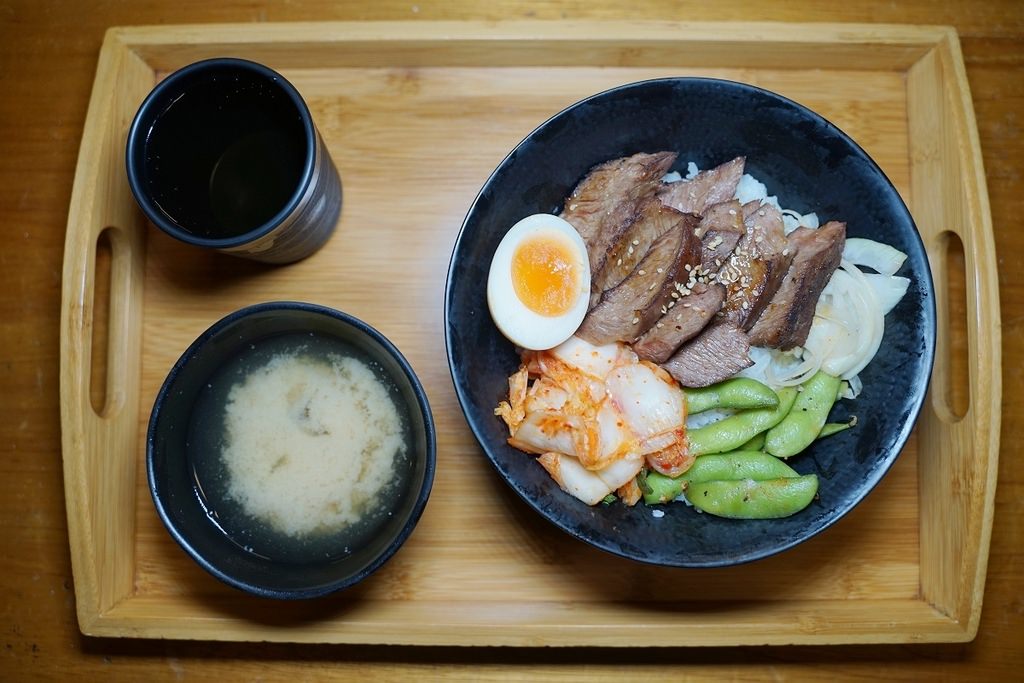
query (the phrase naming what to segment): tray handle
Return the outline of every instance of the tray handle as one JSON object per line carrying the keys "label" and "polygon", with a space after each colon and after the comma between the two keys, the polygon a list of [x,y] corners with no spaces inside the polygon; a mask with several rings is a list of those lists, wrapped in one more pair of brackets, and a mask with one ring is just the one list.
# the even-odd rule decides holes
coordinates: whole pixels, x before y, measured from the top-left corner
{"label": "tray handle", "polygon": [[[75,174],[66,233],[62,290],[60,392],[65,491],[78,616],[82,631],[88,633],[98,617],[133,592],[134,568],[135,493],[137,489],[139,416],[132,407],[139,405],[143,276],[146,225],[128,187],[124,158],[125,135],[135,111],[155,81],[155,73],[122,40],[117,29],[107,32],[100,55]],[[97,288],[97,249],[101,238],[109,248],[109,306],[105,378],[95,378],[106,383],[105,403],[95,411],[90,394]]]}
{"label": "tray handle", "polygon": [[[1001,344],[998,281],[990,210],[973,107],[956,32],[950,28],[940,42],[908,71],[907,81],[913,211],[927,249],[935,283],[937,322],[936,359],[929,395],[918,427],[921,577],[921,592],[925,600],[961,625],[967,638],[973,638],[979,622],[991,530],[998,462],[1001,397]],[[966,379],[969,391],[966,409],[959,413],[951,399],[955,382],[964,381],[955,374],[956,328],[966,322]],[[958,283],[950,283],[951,272],[960,273],[949,261],[950,248],[957,239],[962,243],[966,319],[956,320],[950,289],[959,290]]]}

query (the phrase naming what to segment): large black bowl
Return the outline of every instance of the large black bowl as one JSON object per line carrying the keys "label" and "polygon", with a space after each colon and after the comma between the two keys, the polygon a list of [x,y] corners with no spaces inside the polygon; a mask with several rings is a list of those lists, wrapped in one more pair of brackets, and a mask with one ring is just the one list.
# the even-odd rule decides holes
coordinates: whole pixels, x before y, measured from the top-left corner
{"label": "large black bowl", "polygon": [[[648,563],[684,567],[714,567],[748,562],[785,550],[822,531],[849,511],[878,483],[897,457],[914,424],[927,390],[934,354],[935,318],[932,280],[922,242],[908,210],[885,175],[859,146],[824,118],[779,95],[739,83],[711,79],[679,78],[647,81],[618,87],[581,101],[544,122],[504,159],[482,188],[466,217],[451,258],[445,304],[447,353],[456,391],[471,429],[502,478],[536,511],[572,536],[617,555]],[[534,458],[507,445],[507,428],[492,412],[507,391],[507,378],[519,365],[514,348],[493,325],[487,307],[484,288],[492,255],[505,232],[520,218],[538,212],[558,212],[566,195],[592,166],[626,154],[676,150],[682,172],[688,160],[705,169],[740,155],[747,156],[747,171],[766,184],[784,207],[848,222],[848,236],[872,238],[892,245],[910,255],[899,273],[912,279],[908,293],[887,318],[881,350],[861,376],[865,388],[857,401],[842,401],[833,415],[857,414],[859,427],[817,443],[789,463],[801,473],[819,474],[819,498],[800,513],[782,520],[740,521],[712,517],[680,504],[663,505],[664,517],[654,518],[651,507],[599,506],[591,508],[561,491]]]}

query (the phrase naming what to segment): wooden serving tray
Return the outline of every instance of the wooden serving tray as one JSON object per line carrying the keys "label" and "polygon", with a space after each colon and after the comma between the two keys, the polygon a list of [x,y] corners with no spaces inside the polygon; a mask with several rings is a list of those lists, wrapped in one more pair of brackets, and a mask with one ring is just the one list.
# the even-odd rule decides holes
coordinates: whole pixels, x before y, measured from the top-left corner
{"label": "wooden serving tray", "polygon": [[[66,501],[80,626],[85,634],[104,636],[402,644],[637,646],[966,641],[976,634],[983,594],[996,483],[1001,397],[999,309],[991,220],[974,116],[957,37],[951,28],[843,25],[624,23],[415,23],[409,22],[112,28],[102,48],[79,157],[69,215],[63,278],[61,398]],[[753,564],[717,570],[669,570],[612,557],[569,538],[531,512],[499,479],[470,435],[452,389],[443,342],[443,292],[450,253],[465,212],[492,168],[537,124],[578,99],[625,82],[679,74],[723,77],[763,86],[807,105],[844,129],[878,161],[911,207],[930,255],[938,291],[938,353],[931,391],[914,435],[889,475],[862,505],[826,532],[786,553]],[[175,359],[210,323],[246,304],[279,298],[316,302],[348,311],[380,329],[402,349],[426,385],[438,427],[438,473],[428,508],[409,542],[383,569],[355,589],[318,601],[285,604],[257,599],[222,585],[191,562],[160,525],[147,490],[144,461],[145,424],[157,389]],[[144,96],[165,73],[195,60],[216,56],[245,56],[282,71],[305,97],[342,176],[345,204],[337,233],[321,252],[291,267],[268,267],[188,248],[147,225],[127,189],[123,154],[127,126]],[[963,244],[966,314],[952,315],[947,253]],[[970,396],[962,416],[949,397]],[[957,360],[965,364],[964,382],[956,382]]]}

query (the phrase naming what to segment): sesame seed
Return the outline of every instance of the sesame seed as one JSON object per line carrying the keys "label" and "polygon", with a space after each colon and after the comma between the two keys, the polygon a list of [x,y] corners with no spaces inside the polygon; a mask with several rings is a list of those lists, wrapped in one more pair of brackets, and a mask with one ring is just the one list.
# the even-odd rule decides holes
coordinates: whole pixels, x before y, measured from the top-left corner
{"label": "sesame seed", "polygon": [[627,254],[631,254],[630,255],[634,253],[634,250],[632,246],[631,245],[628,249]]}
{"label": "sesame seed", "polygon": [[671,291],[671,296],[676,299],[677,299],[681,296],[680,295],[678,291],[673,291],[672,293]]}
{"label": "sesame seed", "polygon": [[763,217],[766,215],[765,209],[764,211],[763,209],[758,211],[758,216]]}
{"label": "sesame seed", "polygon": [[662,322],[658,322],[656,325],[656,327],[661,328],[664,326]]}
{"label": "sesame seed", "polygon": [[660,274],[664,272],[663,268],[659,267],[656,271],[659,275]]}
{"label": "sesame seed", "polygon": [[646,273],[646,271],[642,269],[641,269],[638,271],[639,275],[645,275]]}
{"label": "sesame seed", "polygon": [[787,248],[783,249],[782,254],[783,256],[787,256],[789,254],[789,250],[790,249]]}
{"label": "sesame seed", "polygon": [[688,264],[686,264],[685,263],[684,268],[687,272],[691,271],[692,267]]}
{"label": "sesame seed", "polygon": [[657,286],[656,283],[652,283],[648,289],[651,290],[652,290]]}
{"label": "sesame seed", "polygon": [[692,304],[688,302],[683,304],[683,308],[689,308],[693,305]]}
{"label": "sesame seed", "polygon": [[729,209],[728,214],[732,216],[735,216],[737,213],[735,209]]}
{"label": "sesame seed", "polygon": [[636,324],[639,322],[639,318],[638,317],[634,317],[632,321],[632,324]]}
{"label": "sesame seed", "polygon": [[638,246],[640,243],[638,239],[634,239],[632,242],[632,243],[634,246]]}
{"label": "sesame seed", "polygon": [[616,265],[619,266],[623,265],[622,264],[622,260],[620,257],[617,261]]}
{"label": "sesame seed", "polygon": [[682,313],[678,313],[675,317],[675,320],[681,320]]}
{"label": "sesame seed", "polygon": [[666,306],[663,305],[660,310],[663,315],[668,312]]}

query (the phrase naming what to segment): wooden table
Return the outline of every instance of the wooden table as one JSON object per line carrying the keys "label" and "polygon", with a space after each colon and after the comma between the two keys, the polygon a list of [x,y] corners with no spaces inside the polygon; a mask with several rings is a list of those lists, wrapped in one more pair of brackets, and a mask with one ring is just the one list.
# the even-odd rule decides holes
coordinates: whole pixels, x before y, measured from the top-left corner
{"label": "wooden table", "polygon": [[[532,675],[547,680],[577,675],[600,680],[638,676],[758,679],[770,676],[917,679],[932,676],[987,680],[1019,678],[1024,658],[1024,490],[1023,452],[1012,435],[1024,422],[1024,401],[1016,392],[1024,363],[1024,344],[1016,334],[1024,323],[1021,289],[1010,277],[1024,268],[1024,241],[1019,230],[1024,201],[1021,173],[1024,157],[1024,5],[1016,0],[969,3],[928,1],[819,3],[813,0],[750,4],[734,0],[711,3],[576,1],[557,4],[446,2],[288,2],[106,2],[90,8],[86,3],[0,1],[0,221],[6,241],[0,249],[0,603],[0,680],[88,678],[142,679],[226,676],[270,680],[369,674],[386,678],[422,676],[484,680]],[[626,651],[534,649],[405,648],[239,644],[92,639],[80,636],[76,622],[62,483],[58,382],[58,332],[64,233],[77,153],[102,34],[108,26],[136,24],[314,20],[566,18],[625,19],[832,21],[949,24],[959,29],[974,101],[987,174],[1001,279],[1004,351],[1003,449],[984,609],[978,639],[967,645],[764,648]]]}

